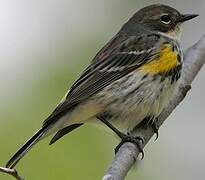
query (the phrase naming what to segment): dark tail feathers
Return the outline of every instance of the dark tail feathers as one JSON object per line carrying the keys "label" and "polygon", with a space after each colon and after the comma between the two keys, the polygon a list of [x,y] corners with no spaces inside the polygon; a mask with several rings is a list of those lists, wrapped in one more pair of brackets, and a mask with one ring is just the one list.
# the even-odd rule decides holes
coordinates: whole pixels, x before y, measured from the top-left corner
{"label": "dark tail feathers", "polygon": [[22,157],[23,159],[23,157],[36,143],[40,140],[41,140],[42,137],[46,131],[47,128],[43,127],[35,133],[21,148],[17,151],[7,163],[6,166],[8,168],[14,168],[15,166]]}

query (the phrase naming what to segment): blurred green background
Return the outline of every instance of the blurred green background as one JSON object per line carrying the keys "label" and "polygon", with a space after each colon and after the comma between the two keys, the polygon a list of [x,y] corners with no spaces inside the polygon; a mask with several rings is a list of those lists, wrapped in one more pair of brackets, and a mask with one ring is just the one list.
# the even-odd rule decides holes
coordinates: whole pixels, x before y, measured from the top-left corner
{"label": "blurred green background", "polygon": [[[186,48],[200,38],[205,31],[205,22],[201,20],[205,15],[204,8],[205,2],[201,0],[194,2],[190,0],[172,1],[100,0],[47,0],[43,1],[37,0],[1,0],[0,5],[0,100],[0,165],[4,165],[10,157],[41,125],[43,121],[55,107],[69,88],[98,50],[117,32],[120,27],[135,11],[144,6],[154,3],[162,2],[173,6],[184,12],[193,13],[199,13],[201,17],[186,25],[181,44]],[[204,69],[198,77],[189,96],[172,115],[160,131],[160,137],[157,142],[151,141],[145,150],[146,155],[144,160],[138,163],[129,174],[126,180],[143,179],[159,180],[164,179],[168,180],[179,179],[204,179],[205,175],[203,174],[205,157],[204,152],[205,143],[202,138],[205,134],[204,129],[205,124],[202,103],[205,99],[202,95],[205,89]],[[17,169],[26,179],[33,180],[79,179],[92,180],[101,179],[114,155],[113,150],[118,142],[110,133],[94,126],[86,125],[63,138],[52,146],[48,146],[49,138],[41,142],[18,164]],[[9,180],[14,178],[0,174],[0,180]]]}

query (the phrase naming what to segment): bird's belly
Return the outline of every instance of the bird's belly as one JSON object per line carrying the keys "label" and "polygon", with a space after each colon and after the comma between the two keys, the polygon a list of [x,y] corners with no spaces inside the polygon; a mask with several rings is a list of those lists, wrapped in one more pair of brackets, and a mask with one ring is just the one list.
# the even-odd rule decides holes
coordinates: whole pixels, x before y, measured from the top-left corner
{"label": "bird's belly", "polygon": [[105,105],[105,111],[108,115],[107,118],[114,126],[118,127],[121,131],[126,132],[131,130],[145,118],[149,116],[157,117],[168,103],[176,88],[177,83],[172,81],[170,77],[165,78],[160,75],[156,76],[151,76],[140,74],[130,74],[128,78],[117,81],[115,84],[110,85],[99,94],[98,95],[98,99],[100,103]]}

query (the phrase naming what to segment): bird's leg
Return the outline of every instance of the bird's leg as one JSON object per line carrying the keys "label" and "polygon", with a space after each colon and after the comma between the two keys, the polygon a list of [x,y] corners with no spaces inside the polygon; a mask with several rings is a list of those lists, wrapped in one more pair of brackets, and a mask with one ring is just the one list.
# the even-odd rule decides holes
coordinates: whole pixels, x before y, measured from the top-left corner
{"label": "bird's leg", "polygon": [[140,152],[141,154],[142,152],[142,160],[144,156],[143,148],[142,150],[142,145],[144,141],[141,137],[135,137],[128,134],[125,134],[121,132],[116,128],[109,122],[103,117],[101,116],[97,116],[97,120],[98,119],[102,122],[113,131],[121,138],[121,142],[119,144],[115,149],[115,153],[117,153],[119,149],[124,143],[129,142],[130,142],[136,145]]}
{"label": "bird's leg", "polygon": [[118,135],[118,138],[119,136],[122,140],[126,135],[127,137],[127,135],[123,133],[116,128],[109,122],[103,117],[101,116],[97,116],[97,120],[98,119],[102,122],[114,132]]}

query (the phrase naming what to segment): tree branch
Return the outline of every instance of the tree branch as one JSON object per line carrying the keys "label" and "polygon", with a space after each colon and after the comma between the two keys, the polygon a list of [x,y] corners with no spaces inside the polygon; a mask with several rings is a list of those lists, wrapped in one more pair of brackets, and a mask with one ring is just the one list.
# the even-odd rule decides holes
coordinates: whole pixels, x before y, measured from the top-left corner
{"label": "tree branch", "polygon": [[14,177],[15,178],[17,179],[15,180],[23,180],[23,178],[19,176],[17,171],[15,169],[11,169],[2,167],[0,167],[0,172],[8,174]]}
{"label": "tree branch", "polygon": [[[191,84],[202,67],[205,62],[205,35],[196,44],[191,47],[185,52],[183,69],[182,70],[182,75],[180,83],[178,88],[175,94],[167,107],[163,111],[160,115],[157,122],[158,127],[160,127],[172,112],[180,103],[185,97],[187,93],[191,88]],[[135,162],[138,157],[140,152],[134,144],[130,143],[123,144],[114,158],[112,164],[108,169],[105,176],[104,175],[103,180],[123,180],[126,176],[128,172]],[[132,135],[141,137],[145,140],[142,145],[143,149],[148,142],[154,134],[152,127],[145,127],[145,125],[141,125],[133,130]]]}

